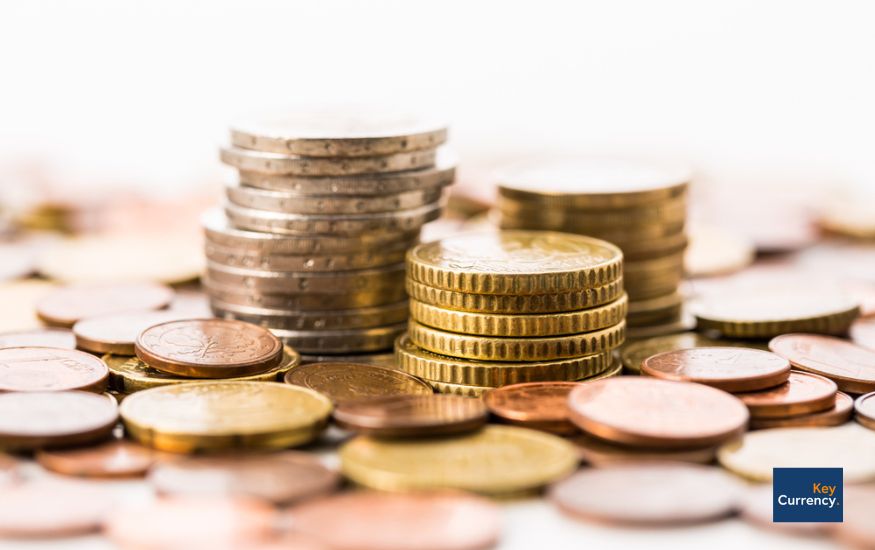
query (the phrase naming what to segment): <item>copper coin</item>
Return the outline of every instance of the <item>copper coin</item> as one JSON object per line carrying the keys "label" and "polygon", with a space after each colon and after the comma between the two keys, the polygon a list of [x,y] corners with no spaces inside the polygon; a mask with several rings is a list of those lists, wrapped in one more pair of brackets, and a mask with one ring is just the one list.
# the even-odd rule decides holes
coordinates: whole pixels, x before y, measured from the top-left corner
{"label": "copper coin", "polygon": [[325,395],[336,404],[344,402],[401,395],[430,395],[434,392],[427,383],[416,377],[398,370],[385,368],[366,364],[339,362],[327,362],[302,365],[288,372],[284,382],[309,388]]}
{"label": "copper coin", "polygon": [[24,483],[5,488],[0,493],[0,536],[28,538],[35,537],[61,537],[77,535],[97,531],[107,513],[112,509],[114,502],[110,495],[92,486],[80,483],[38,481],[40,482]]}
{"label": "copper coin", "polygon": [[294,531],[310,536],[334,550],[469,550],[492,548],[497,543],[501,528],[500,512],[496,504],[484,498],[466,494],[449,492],[396,494],[361,491],[343,494],[306,503],[289,510],[289,523]]}
{"label": "copper coin", "polygon": [[783,427],[812,427],[837,426],[849,421],[853,413],[854,407],[854,399],[843,392],[836,392],[834,399],[834,403],[832,407],[819,412],[788,417],[770,418],[759,418],[752,416],[750,424],[751,429],[765,429]]}
{"label": "copper coin", "polygon": [[104,524],[104,530],[107,537],[120,547],[141,550],[157,550],[189,548],[196,549],[226,549],[251,548],[272,538],[276,514],[272,506],[258,499],[246,498],[212,498],[173,497],[155,499],[153,502],[125,507],[109,515]]}
{"label": "copper coin", "polygon": [[329,493],[337,489],[340,481],[339,473],[325,467],[315,456],[300,452],[289,451],[275,454],[255,455],[244,454],[221,456],[181,458],[158,463],[149,474],[149,481],[160,495],[199,497],[252,497],[279,504],[286,504]]}
{"label": "copper coin", "polygon": [[173,298],[173,290],[160,284],[143,283],[89,284],[72,285],[57,289],[44,296],[36,305],[37,316],[45,323],[52,326],[71,327],[78,321],[85,318],[108,314],[159,309],[166,307]]}
{"label": "copper coin", "polygon": [[735,508],[741,495],[740,484],[719,468],[700,465],[669,463],[619,465],[605,468],[583,470],[556,484],[549,491],[549,498],[565,512],[596,521],[627,524],[664,525],[705,522],[728,516]]}
{"label": "copper coin", "polygon": [[474,430],[486,424],[488,411],[482,401],[478,399],[452,395],[433,395],[400,395],[380,398],[341,402],[334,411],[334,419],[342,427],[349,430],[376,436],[395,437],[437,435],[460,433]]}
{"label": "copper coin", "polygon": [[571,392],[568,403],[571,420],[586,432],[612,442],[645,447],[704,447],[725,441],[744,433],[749,417],[748,410],[740,400],[730,394],[705,385],[638,377],[615,377],[582,384]]}
{"label": "copper coin", "polygon": [[597,467],[621,464],[651,462],[683,462],[699,464],[710,464],[716,459],[717,446],[687,449],[641,448],[610,443],[585,434],[580,434],[571,438],[577,449],[582,461]]}
{"label": "copper coin", "polygon": [[789,360],[795,368],[819,374],[833,380],[841,391],[859,394],[875,391],[875,352],[839,338],[812,334],[786,334],[773,338],[769,343],[770,349],[775,353]]}
{"label": "copper coin", "polygon": [[580,383],[556,381],[554,382],[532,382],[507,385],[486,392],[482,398],[492,414],[504,421],[509,423],[563,435],[573,434],[579,431],[569,418],[567,403],[569,393]]}
{"label": "copper coin", "polygon": [[76,391],[62,392],[18,392],[0,393],[0,449],[31,449],[69,445],[86,444],[109,437],[118,419],[118,406],[103,394]]}
{"label": "copper coin", "polygon": [[740,393],[736,395],[748,408],[752,418],[783,418],[802,415],[806,415],[827,410],[834,405],[837,388],[835,383],[825,377],[801,371],[791,371],[787,382],[777,387],[762,391],[745,393]]}
{"label": "copper coin", "polygon": [[263,372],[277,365],[282,360],[283,346],[279,339],[266,329],[246,322],[222,319],[197,319],[165,322],[147,329],[138,336],[135,347],[137,357],[154,369],[181,376],[201,378],[230,378]]}
{"label": "copper coin", "polygon": [[871,486],[846,486],[843,491],[843,520],[841,524],[836,524],[833,531],[836,538],[849,547],[863,549],[875,548],[875,524],[872,520],[872,511],[875,507],[875,487]]}
{"label": "copper coin", "polygon": [[144,475],[155,462],[158,456],[153,450],[125,440],[114,440],[99,445],[65,450],[43,450],[36,453],[36,461],[46,469],[63,475],[83,477],[110,478],[134,477]]}
{"label": "copper coin", "polygon": [[76,346],[80,349],[94,353],[108,353],[131,356],[135,355],[135,342],[140,333],[146,329],[158,324],[170,321],[191,318],[183,313],[169,310],[147,311],[106,315],[84,319],[77,322],[72,329],[75,336]]}
{"label": "copper coin", "polygon": [[856,418],[859,423],[871,429],[875,430],[875,392],[873,392],[859,397],[854,404],[854,410],[856,414]]}
{"label": "copper coin", "polygon": [[65,349],[42,347],[17,347],[0,349],[0,391],[51,391],[80,390],[102,392],[106,390],[109,374],[108,366],[99,358],[80,351]]}
{"label": "copper coin", "polygon": [[642,365],[642,372],[655,377],[669,380],[697,382],[730,392],[754,391],[773,387],[786,382],[790,372],[790,365],[788,361],[770,352],[736,347],[703,347],[693,349],[677,350],[661,353],[645,359]]}
{"label": "copper coin", "polygon": [[73,333],[69,329],[57,328],[44,328],[23,331],[9,332],[0,334],[0,348],[15,347],[46,347],[66,349],[76,349],[76,341]]}

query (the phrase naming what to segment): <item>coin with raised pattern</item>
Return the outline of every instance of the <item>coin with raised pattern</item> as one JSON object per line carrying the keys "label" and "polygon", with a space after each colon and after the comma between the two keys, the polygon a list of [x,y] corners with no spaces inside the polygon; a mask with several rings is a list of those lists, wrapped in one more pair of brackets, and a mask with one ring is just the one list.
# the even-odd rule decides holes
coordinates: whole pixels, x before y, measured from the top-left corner
{"label": "coin with raised pattern", "polygon": [[735,395],[747,405],[752,417],[757,419],[793,417],[811,414],[827,410],[834,405],[837,387],[834,382],[822,376],[806,372],[794,370],[790,372],[788,379],[784,384],[761,391],[739,393]]}
{"label": "coin with raised pattern", "polygon": [[551,381],[549,382],[533,382],[507,385],[491,390],[484,394],[483,400],[491,413],[503,421],[509,423],[562,435],[576,434],[579,430],[570,420],[567,405],[569,393],[580,384],[576,382]]}
{"label": "coin with raised pattern", "polygon": [[767,349],[763,343],[754,341],[750,342],[730,340],[720,340],[707,337],[698,333],[690,332],[685,332],[678,334],[672,334],[650,338],[633,342],[627,342],[620,350],[620,355],[624,367],[633,372],[638,372],[644,360],[653,355],[675,350],[696,348],[700,347],[729,346],[749,347],[755,349]]}
{"label": "coin with raised pattern", "polygon": [[761,390],[777,386],[787,381],[790,374],[790,362],[777,355],[766,351],[736,347],[698,347],[694,349],[677,350],[660,353],[645,359],[642,365],[642,373],[662,379],[702,383],[729,392],[745,392]]}
{"label": "coin with raised pattern", "polygon": [[173,298],[173,291],[168,287],[154,283],[116,283],[114,284],[78,284],[62,287],[48,293],[36,303],[37,316],[44,322],[52,326],[71,327],[80,319],[116,313],[162,309],[169,305]]}
{"label": "coin with raised pattern", "polygon": [[354,432],[380,437],[414,437],[462,433],[478,429],[486,423],[488,411],[481,400],[451,395],[402,395],[339,403],[334,412],[334,419],[341,427]]}
{"label": "coin with raised pattern", "polygon": [[789,360],[794,367],[803,370],[824,376],[834,381],[842,391],[853,393],[865,393],[875,390],[875,352],[862,347],[843,339],[813,334],[783,334],[772,339],[769,343],[770,349],[775,353]]}
{"label": "coin with raised pattern", "polygon": [[257,151],[233,147],[225,147],[220,150],[220,159],[224,163],[240,170],[280,175],[289,174],[304,176],[336,176],[393,172],[426,168],[435,165],[436,154],[434,149],[396,153],[384,155],[341,158],[299,156]]}
{"label": "coin with raised pattern", "polygon": [[286,374],[285,383],[305,387],[323,394],[337,404],[352,401],[389,397],[401,395],[430,395],[434,393],[429,385],[418,378],[402,371],[365,364],[338,362],[327,362],[323,363],[312,363],[295,368]]}
{"label": "coin with raised pattern", "polygon": [[38,392],[53,391],[80,390],[102,392],[106,390],[109,374],[106,364],[99,358],[80,351],[65,349],[42,347],[14,347],[0,349],[0,391],[34,391]]}
{"label": "coin with raised pattern", "polygon": [[0,393],[0,449],[22,450],[88,444],[109,437],[118,419],[118,407],[114,401],[101,394],[79,391],[64,391],[60,392],[14,392]]}

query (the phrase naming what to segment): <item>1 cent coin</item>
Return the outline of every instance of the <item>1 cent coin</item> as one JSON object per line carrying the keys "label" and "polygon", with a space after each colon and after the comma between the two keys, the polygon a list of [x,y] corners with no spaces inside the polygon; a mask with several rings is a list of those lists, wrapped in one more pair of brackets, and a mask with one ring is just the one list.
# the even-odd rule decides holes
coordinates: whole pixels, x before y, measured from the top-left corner
{"label": "1 cent coin", "polygon": [[45,328],[20,331],[8,332],[0,334],[0,348],[15,347],[46,347],[68,349],[76,349],[76,343],[75,337],[70,329],[58,328]]}
{"label": "1 cent coin", "polygon": [[101,359],[89,354],[75,350],[41,347],[17,347],[0,349],[0,391],[51,391],[80,390],[102,392],[106,390],[109,373],[107,366]]}
{"label": "1 cent coin", "polygon": [[71,327],[78,321],[85,318],[116,313],[160,309],[169,305],[173,298],[173,291],[168,287],[153,283],[118,283],[116,284],[83,284],[66,286],[50,292],[37,302],[36,307],[37,316],[45,323],[52,326]]}
{"label": "1 cent coin", "polygon": [[491,413],[505,422],[563,435],[578,433],[578,428],[570,421],[567,404],[569,393],[580,384],[576,382],[553,381],[555,382],[533,382],[507,385],[488,391],[482,398]]}
{"label": "1 cent coin", "polygon": [[140,333],[152,326],[169,321],[189,318],[185,313],[169,310],[161,310],[107,315],[89,318],[78,321],[72,328],[77,348],[94,353],[108,353],[131,356],[135,354],[135,342]]}
{"label": "1 cent coin", "polygon": [[843,392],[837,392],[834,399],[835,403],[833,407],[819,412],[783,418],[760,418],[752,417],[750,424],[751,429],[763,429],[783,427],[813,427],[836,426],[849,422],[854,410],[854,399]]}
{"label": "1 cent coin", "polygon": [[393,437],[410,437],[432,435],[442,435],[472,431],[484,425],[487,420],[487,409],[481,400],[451,395],[401,395],[355,401],[340,402],[334,412],[334,419],[342,427],[349,430],[376,436]]}
{"label": "1 cent coin", "polygon": [[283,346],[279,339],[266,329],[246,322],[223,319],[200,319],[165,322],[146,329],[138,336],[135,347],[136,355],[144,362],[154,369],[176,375],[199,378],[222,378],[237,377],[265,371],[277,365],[282,359]]}
{"label": "1 cent coin", "polygon": [[42,451],[37,452],[36,461],[47,470],[64,475],[94,478],[116,478],[143,476],[156,461],[156,453],[150,449],[125,440],[114,440],[99,445],[66,450]]}
{"label": "1 cent coin", "polygon": [[791,371],[787,382],[776,387],[762,391],[736,394],[748,408],[752,417],[757,419],[774,418],[784,418],[810,414],[827,410],[833,406],[837,390],[836,384],[827,378],[818,375],[800,371]]}
{"label": "1 cent coin", "polygon": [[0,393],[0,448],[6,449],[21,450],[91,443],[109,437],[118,419],[118,408],[115,402],[109,399],[105,395],[78,391],[60,392],[18,392]]}
{"label": "1 cent coin", "polygon": [[771,339],[769,346],[773,352],[789,360],[794,367],[824,376],[834,381],[842,391],[859,394],[875,390],[875,352],[839,338],[810,334],[785,334]]}
{"label": "1 cent coin", "polygon": [[313,363],[297,367],[286,374],[285,379],[286,383],[310,388],[328,397],[335,403],[401,395],[430,395],[434,392],[427,383],[414,376],[397,370],[364,364],[352,363],[330,362],[328,363]]}
{"label": "1 cent coin", "polygon": [[790,363],[785,359],[767,351],[734,347],[703,347],[699,348],[671,351],[658,354],[645,359],[642,365],[642,372],[655,377],[669,380],[697,382],[730,392],[755,391],[777,386],[785,382],[790,374]]}
{"label": "1 cent coin", "polygon": [[25,538],[36,537],[66,537],[97,531],[107,513],[111,511],[114,503],[109,494],[82,483],[68,483],[40,481],[31,483],[24,483],[4,489],[0,501],[0,536]]}

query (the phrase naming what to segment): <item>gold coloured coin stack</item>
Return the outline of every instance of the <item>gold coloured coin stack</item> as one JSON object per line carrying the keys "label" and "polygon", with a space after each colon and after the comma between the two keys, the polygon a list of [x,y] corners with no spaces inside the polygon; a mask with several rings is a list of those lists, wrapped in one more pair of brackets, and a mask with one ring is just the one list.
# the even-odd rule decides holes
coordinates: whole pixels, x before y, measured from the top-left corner
{"label": "gold coloured coin stack", "polygon": [[512,167],[499,176],[498,216],[500,227],[506,229],[552,230],[592,236],[616,244],[624,254],[624,285],[629,298],[628,337],[633,338],[659,334],[660,329],[671,331],[680,324],[683,301],[678,289],[683,277],[683,262],[687,241],[685,232],[687,187],[690,180],[690,171],[635,161],[597,157],[581,157],[544,161]]}
{"label": "gold coloured coin stack", "polygon": [[231,128],[231,145],[221,150],[222,161],[238,170],[238,180],[226,188],[225,212],[213,211],[205,215],[207,269],[205,283],[216,316],[248,321],[270,329],[284,342],[304,354],[316,355],[364,353],[390,349],[395,338],[404,330],[409,308],[404,290],[404,253],[417,242],[422,225],[440,216],[442,190],[453,182],[455,166],[447,154],[436,149],[446,141],[447,129],[443,125],[397,113],[320,111],[239,125]]}
{"label": "gold coloured coin stack", "polygon": [[623,255],[613,244],[583,236],[541,231],[495,231],[464,234],[417,246],[407,253],[407,289],[411,299],[408,333],[397,340],[395,350],[399,368],[426,380],[439,392],[478,396],[488,389],[518,382],[589,379],[619,373],[620,367],[612,363],[611,352],[624,341],[627,303],[623,288]]}

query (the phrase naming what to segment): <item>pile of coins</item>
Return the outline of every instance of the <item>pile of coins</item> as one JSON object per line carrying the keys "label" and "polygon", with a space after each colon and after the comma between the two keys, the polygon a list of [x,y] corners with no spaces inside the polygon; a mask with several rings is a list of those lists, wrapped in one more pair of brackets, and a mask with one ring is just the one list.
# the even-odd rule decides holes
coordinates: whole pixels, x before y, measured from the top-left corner
{"label": "pile of coins", "polygon": [[230,146],[221,150],[222,161],[238,170],[237,182],[227,187],[224,213],[210,212],[205,218],[207,268],[204,280],[215,315],[255,323],[267,328],[301,353],[315,355],[362,353],[390,349],[396,336],[404,330],[408,307],[404,287],[404,252],[418,241],[421,226],[439,217],[443,189],[454,181],[454,162],[436,149],[446,141],[447,129],[442,125],[396,113],[334,112],[303,115],[233,126]]}
{"label": "pile of coins", "polygon": [[661,327],[668,331],[675,330],[681,319],[683,300],[678,291],[684,272],[684,254],[687,244],[685,232],[687,188],[691,177],[688,171],[626,160],[582,157],[523,164],[510,168],[498,177],[499,200],[497,205],[500,227],[507,229],[553,230],[592,236],[616,244],[624,253],[624,284],[629,298],[628,337],[633,338],[651,335]]}
{"label": "pile of coins", "polygon": [[457,235],[413,248],[407,255],[407,282],[411,315],[408,333],[396,341],[398,368],[427,380],[438,392],[477,396],[488,389],[514,383],[553,380],[579,380],[615,374],[621,366],[612,362],[612,351],[624,341],[626,302],[622,280],[623,256],[618,248],[606,242],[582,236],[542,231],[501,231]]}

